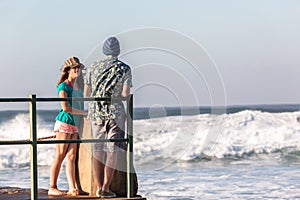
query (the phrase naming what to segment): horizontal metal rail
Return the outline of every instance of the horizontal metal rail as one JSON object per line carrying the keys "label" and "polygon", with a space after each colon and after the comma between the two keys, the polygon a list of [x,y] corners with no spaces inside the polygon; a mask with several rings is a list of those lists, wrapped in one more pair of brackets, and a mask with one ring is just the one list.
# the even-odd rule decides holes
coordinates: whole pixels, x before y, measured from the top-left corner
{"label": "horizontal metal rail", "polygon": [[125,138],[126,139],[120,138],[116,138],[114,139],[90,139],[74,140],[51,140],[37,141],[38,144],[46,144],[63,143],[90,143],[107,142],[126,142],[129,140]]}
{"label": "horizontal metal rail", "polygon": [[31,102],[31,98],[0,98],[0,102]]}
{"label": "horizontal metal rail", "polygon": [[[36,141],[37,144],[48,144],[65,143],[90,143],[107,142],[126,142],[130,141],[126,138],[116,138],[114,139],[87,139],[69,140],[44,140]],[[19,140],[21,141],[15,140],[17,141],[0,141],[0,145],[17,145],[32,144],[33,142],[29,140]]]}
{"label": "horizontal metal rail", "polygon": [[[72,98],[74,97],[60,98],[54,97],[52,98],[36,98],[36,102],[49,102],[54,101],[52,102],[63,101],[112,101],[116,100],[121,101],[126,101],[129,99],[124,97],[106,98]],[[33,100],[30,98],[0,98],[0,102],[30,102]]]}
{"label": "horizontal metal rail", "polygon": [[19,145],[32,144],[32,141],[28,140],[24,141],[0,141],[0,145]]}
{"label": "horizontal metal rail", "polygon": [[42,102],[57,101],[55,102],[60,101],[126,101],[129,99],[127,98],[120,98],[122,97],[116,98],[118,97],[114,98],[76,98],[78,97],[74,98],[69,98],[71,97],[63,98],[58,98],[54,97],[56,98],[36,98],[37,103],[38,102]]}

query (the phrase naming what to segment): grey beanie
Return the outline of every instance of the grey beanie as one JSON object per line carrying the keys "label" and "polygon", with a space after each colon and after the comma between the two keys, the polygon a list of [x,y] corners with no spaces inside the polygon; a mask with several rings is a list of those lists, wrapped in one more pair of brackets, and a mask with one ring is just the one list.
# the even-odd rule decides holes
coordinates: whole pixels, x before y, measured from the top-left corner
{"label": "grey beanie", "polygon": [[109,55],[118,56],[120,53],[120,48],[118,39],[115,37],[110,37],[104,42],[102,50],[105,55]]}

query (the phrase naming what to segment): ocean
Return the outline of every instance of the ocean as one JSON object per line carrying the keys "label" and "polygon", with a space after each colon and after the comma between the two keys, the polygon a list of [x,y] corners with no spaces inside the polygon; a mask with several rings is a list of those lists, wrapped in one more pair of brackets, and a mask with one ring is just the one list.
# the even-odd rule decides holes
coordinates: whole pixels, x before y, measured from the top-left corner
{"label": "ocean", "polygon": [[[228,106],[223,114],[221,108],[197,107],[138,108],[134,108],[134,164],[138,178],[139,189],[138,193],[149,200],[179,200],[202,199],[300,199],[300,123],[296,120],[300,115],[300,105],[246,105],[242,106]],[[14,145],[12,146],[0,146],[0,186],[10,186],[26,188],[30,188],[30,145]],[[0,111],[0,140],[17,140],[29,138],[29,111],[18,110],[8,111]],[[48,188],[49,180],[49,169],[55,155],[55,145],[51,144],[38,145],[38,188]],[[37,117],[38,125],[38,138],[53,135],[52,131],[57,110],[40,110]],[[63,167],[58,180],[58,188],[68,190],[67,182]]]}

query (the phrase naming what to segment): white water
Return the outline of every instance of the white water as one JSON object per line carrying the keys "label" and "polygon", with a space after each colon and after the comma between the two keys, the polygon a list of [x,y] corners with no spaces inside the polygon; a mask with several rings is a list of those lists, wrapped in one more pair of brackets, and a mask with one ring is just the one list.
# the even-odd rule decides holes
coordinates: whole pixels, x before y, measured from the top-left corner
{"label": "white water", "polygon": [[[165,164],[169,164],[176,161],[189,161],[204,157],[223,158],[233,157],[238,158],[249,157],[259,154],[268,155],[273,153],[282,152],[288,153],[300,151],[300,124],[296,120],[300,112],[272,113],[246,110],[238,113],[219,115],[214,115],[206,114],[194,116],[177,116],[134,121],[134,156],[136,164],[144,167],[149,164],[153,164],[153,161],[160,161],[159,165]],[[29,118],[27,114],[18,114],[14,118],[0,124],[0,140],[11,140],[28,139],[30,130],[29,125]],[[23,167],[29,166],[29,145],[16,145],[12,146],[0,146],[0,168]],[[54,155],[55,145],[38,145],[38,164],[41,166],[50,166]],[[38,120],[38,137],[43,137],[53,135],[52,126],[52,122],[46,122]],[[207,143],[212,138],[213,142]]]}
{"label": "white water", "polygon": [[[272,113],[246,110],[238,113],[222,115],[214,115],[206,114],[194,116],[177,116],[134,121],[134,152],[135,166],[138,174],[139,186],[139,194],[150,200],[191,199],[300,199],[299,181],[300,175],[300,150],[299,146],[300,136],[300,125],[296,120],[300,112]],[[7,186],[30,187],[29,150],[29,145],[0,146],[0,186]],[[29,125],[28,114],[18,114],[13,119],[0,123],[0,140],[29,139]],[[38,150],[39,176],[39,188],[47,188],[49,181],[49,168],[54,157],[55,145],[39,145]],[[38,138],[52,135],[53,122],[38,121]],[[58,185],[61,189],[68,189],[63,167],[59,178]]]}
{"label": "white water", "polygon": [[[163,160],[168,159],[168,162],[193,160],[204,156],[223,159],[226,158],[241,158],[254,156],[259,154],[268,155],[279,152],[283,152],[287,153],[300,151],[300,124],[296,120],[300,112],[286,113],[266,113],[258,111],[250,111],[246,110],[238,113],[222,115],[207,115],[209,114],[194,116],[170,117],[157,119],[141,120],[135,121],[134,126],[135,141],[134,146],[135,157],[136,161],[141,163],[157,159]],[[205,142],[210,139],[210,134],[214,140],[210,145],[204,146]]]}

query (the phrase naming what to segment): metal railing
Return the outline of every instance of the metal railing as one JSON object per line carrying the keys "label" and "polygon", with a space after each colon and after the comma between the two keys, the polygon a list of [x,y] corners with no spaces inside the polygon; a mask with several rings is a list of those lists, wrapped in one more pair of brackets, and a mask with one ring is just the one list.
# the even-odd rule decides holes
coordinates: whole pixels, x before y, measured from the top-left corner
{"label": "metal railing", "polygon": [[108,142],[120,142],[122,141],[127,142],[127,198],[130,198],[133,190],[133,185],[132,170],[131,166],[133,166],[133,95],[131,95],[127,98],[112,98],[116,100],[126,101],[127,109],[127,123],[126,138],[106,139],[89,139],[67,140],[37,140],[37,102],[70,101],[111,101],[111,98],[37,98],[36,95],[30,95],[30,98],[0,98],[0,102],[30,102],[30,140],[10,141],[0,141],[0,145],[17,145],[30,144],[30,154],[31,162],[30,166],[31,170],[31,199],[38,200],[38,182],[37,145],[40,144],[45,144],[68,143],[85,143]]}

